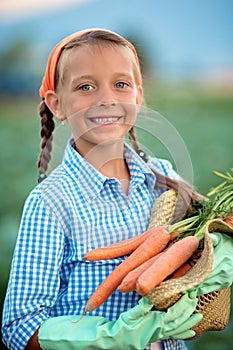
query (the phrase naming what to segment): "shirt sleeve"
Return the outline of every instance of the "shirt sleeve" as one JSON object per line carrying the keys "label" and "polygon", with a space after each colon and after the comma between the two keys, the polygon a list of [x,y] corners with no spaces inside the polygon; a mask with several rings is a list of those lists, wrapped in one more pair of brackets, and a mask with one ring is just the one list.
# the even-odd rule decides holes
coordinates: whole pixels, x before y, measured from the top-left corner
{"label": "shirt sleeve", "polygon": [[175,170],[174,170],[172,165],[170,161],[164,159],[156,158],[151,158],[149,161],[149,163],[150,167],[159,172],[173,179],[181,180],[181,178]]}
{"label": "shirt sleeve", "polygon": [[25,204],[13,258],[8,286],[4,305],[2,327],[3,341],[10,350],[22,350],[40,325],[49,317],[50,308],[55,304],[60,284],[59,275],[59,271],[62,261],[64,241],[60,224],[58,219],[55,214],[45,202],[45,200],[38,194],[31,194]]}

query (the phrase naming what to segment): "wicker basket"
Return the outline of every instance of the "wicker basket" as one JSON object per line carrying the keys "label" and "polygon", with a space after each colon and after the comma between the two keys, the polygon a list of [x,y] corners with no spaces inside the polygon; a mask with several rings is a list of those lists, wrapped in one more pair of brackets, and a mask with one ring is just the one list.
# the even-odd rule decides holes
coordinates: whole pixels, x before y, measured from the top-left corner
{"label": "wicker basket", "polygon": [[[170,280],[165,281],[145,295],[154,304],[156,309],[161,310],[165,310],[179,299],[184,291],[198,285],[205,280],[212,270],[214,255],[212,242],[209,233],[214,232],[219,232],[233,235],[233,228],[220,219],[216,219],[209,222],[206,228],[204,240],[204,248],[201,257],[185,276]],[[203,318],[193,329],[196,334],[192,339],[200,336],[207,331],[222,330],[226,327],[229,321],[230,313],[230,287],[223,290],[202,295],[198,297],[198,302],[195,313],[203,313]],[[166,224],[171,220],[176,202],[176,196],[173,190],[170,190],[162,194],[156,202],[152,214],[151,222],[149,227]],[[167,222],[160,218],[160,215],[165,217]],[[159,207],[164,205],[165,211]],[[157,211],[156,220],[153,216]]]}

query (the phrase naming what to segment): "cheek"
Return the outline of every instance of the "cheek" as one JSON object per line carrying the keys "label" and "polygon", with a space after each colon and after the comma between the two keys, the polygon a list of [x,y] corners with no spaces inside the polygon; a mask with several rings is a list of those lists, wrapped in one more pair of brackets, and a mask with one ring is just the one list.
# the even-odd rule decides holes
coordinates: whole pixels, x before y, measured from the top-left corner
{"label": "cheek", "polygon": [[82,105],[80,100],[74,96],[67,96],[67,99],[64,95],[63,100],[62,107],[67,117],[67,119],[76,119],[76,115],[78,115],[82,109],[86,108]]}
{"label": "cheek", "polygon": [[85,131],[86,133],[86,126],[84,121],[85,119],[85,113],[84,111],[80,111],[72,114],[68,117],[68,122],[70,126],[72,133],[75,138],[79,138]]}
{"label": "cheek", "polygon": [[131,128],[135,123],[137,115],[139,111],[139,106],[134,103],[130,104],[129,102],[128,104],[124,104],[124,109],[127,117],[125,121],[126,124]]}

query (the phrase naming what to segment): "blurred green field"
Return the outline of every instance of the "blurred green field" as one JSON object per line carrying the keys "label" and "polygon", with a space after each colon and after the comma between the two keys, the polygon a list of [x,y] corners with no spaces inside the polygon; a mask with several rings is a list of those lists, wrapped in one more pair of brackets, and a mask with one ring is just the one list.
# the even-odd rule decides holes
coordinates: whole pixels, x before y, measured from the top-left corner
{"label": "blurred green field", "polygon": [[[191,158],[194,175],[194,184],[200,192],[205,193],[220,180],[211,174],[212,170],[217,170],[221,172],[227,172],[233,165],[232,153],[233,147],[233,97],[215,96],[185,89],[169,89],[158,92],[156,88],[146,91],[146,96],[148,107],[156,110],[171,122],[183,139]],[[39,151],[40,135],[39,119],[37,112],[39,100],[26,98],[5,98],[0,99],[0,119],[1,123],[0,134],[1,159],[0,188],[1,193],[0,236],[0,269],[1,273],[0,286],[0,301],[2,306],[15,242],[23,204],[29,192],[37,183],[37,173],[36,164]],[[211,332],[200,338],[189,343],[190,349],[213,350],[217,349],[228,350],[232,349],[232,339],[233,325],[231,321],[227,329],[221,332]],[[159,142],[153,147],[151,143],[154,139],[148,138],[139,133],[140,140],[159,157],[170,158],[170,154]]]}

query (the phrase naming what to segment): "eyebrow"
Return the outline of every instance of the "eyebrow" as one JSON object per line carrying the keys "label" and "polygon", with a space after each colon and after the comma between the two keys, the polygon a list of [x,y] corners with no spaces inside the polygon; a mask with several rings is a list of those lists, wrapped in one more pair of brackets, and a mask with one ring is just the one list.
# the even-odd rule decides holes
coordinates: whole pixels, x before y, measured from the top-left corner
{"label": "eyebrow", "polygon": [[[75,87],[79,81],[86,80],[95,80],[95,76],[94,78],[93,75],[87,74],[85,74],[74,78],[71,84],[72,87]],[[116,80],[117,77],[121,78],[125,78],[130,79],[130,80],[134,78],[133,74],[131,75],[130,73],[122,72],[115,72],[113,76]]]}
{"label": "eyebrow", "polygon": [[93,76],[91,75],[86,74],[88,75],[82,75],[74,78],[72,81],[71,85],[74,86],[78,83],[77,82],[81,81],[82,80],[87,80],[85,79],[89,80],[93,80]]}
{"label": "eyebrow", "polygon": [[116,77],[120,76],[121,77],[132,78],[133,77],[133,73],[132,75],[128,73],[122,72],[117,72],[114,74]]}

